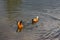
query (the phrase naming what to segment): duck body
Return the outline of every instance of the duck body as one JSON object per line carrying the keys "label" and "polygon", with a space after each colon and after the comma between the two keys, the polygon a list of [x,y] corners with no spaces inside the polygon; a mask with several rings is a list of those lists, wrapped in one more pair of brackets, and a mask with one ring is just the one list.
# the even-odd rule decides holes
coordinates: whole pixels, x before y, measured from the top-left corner
{"label": "duck body", "polygon": [[17,31],[17,32],[21,32],[23,28],[23,26],[22,21],[18,21],[17,26],[18,26]]}
{"label": "duck body", "polygon": [[32,24],[34,24],[38,22],[39,20],[38,15],[37,17],[32,19]]}

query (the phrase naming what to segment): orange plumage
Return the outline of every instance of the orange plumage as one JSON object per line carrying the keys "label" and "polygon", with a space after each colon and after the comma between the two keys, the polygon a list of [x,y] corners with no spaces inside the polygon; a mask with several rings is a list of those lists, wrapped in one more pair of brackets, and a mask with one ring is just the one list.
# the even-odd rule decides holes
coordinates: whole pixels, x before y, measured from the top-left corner
{"label": "orange plumage", "polygon": [[18,21],[17,27],[18,25],[17,31],[20,32],[22,31],[23,27],[22,21]]}
{"label": "orange plumage", "polygon": [[39,20],[38,15],[37,17],[32,19],[32,24],[37,23]]}

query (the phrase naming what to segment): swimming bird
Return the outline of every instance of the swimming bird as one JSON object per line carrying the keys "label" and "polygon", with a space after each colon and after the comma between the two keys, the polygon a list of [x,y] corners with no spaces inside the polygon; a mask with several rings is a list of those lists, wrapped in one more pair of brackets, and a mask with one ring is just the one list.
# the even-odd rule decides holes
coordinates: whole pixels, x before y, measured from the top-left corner
{"label": "swimming bird", "polygon": [[32,19],[32,24],[34,24],[38,22],[39,21],[39,17],[37,15],[37,17]]}
{"label": "swimming bird", "polygon": [[22,21],[17,21],[17,25],[18,29],[17,27],[17,32],[21,32],[23,28],[23,24]]}

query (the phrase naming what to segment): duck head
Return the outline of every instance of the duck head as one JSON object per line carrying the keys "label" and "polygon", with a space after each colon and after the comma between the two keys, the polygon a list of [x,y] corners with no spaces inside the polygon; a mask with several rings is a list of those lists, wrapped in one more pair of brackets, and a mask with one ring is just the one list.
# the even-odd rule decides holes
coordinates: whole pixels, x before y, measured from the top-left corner
{"label": "duck head", "polygon": [[36,18],[39,19],[38,15]]}

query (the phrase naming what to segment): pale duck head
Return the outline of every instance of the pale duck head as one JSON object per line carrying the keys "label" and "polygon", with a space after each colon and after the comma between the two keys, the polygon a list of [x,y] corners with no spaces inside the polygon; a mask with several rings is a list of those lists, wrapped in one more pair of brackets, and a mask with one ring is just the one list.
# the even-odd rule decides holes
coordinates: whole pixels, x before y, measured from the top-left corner
{"label": "pale duck head", "polygon": [[38,19],[40,17],[37,16],[36,18]]}

